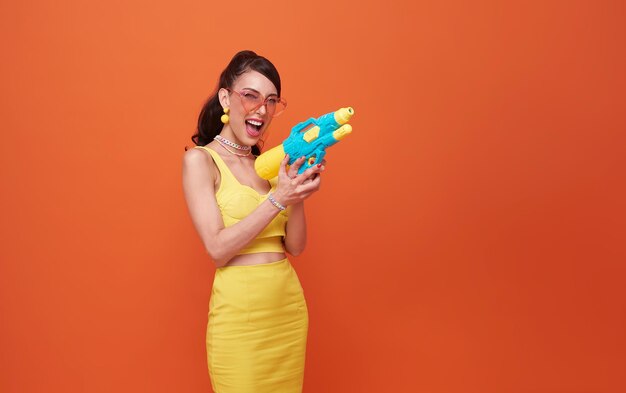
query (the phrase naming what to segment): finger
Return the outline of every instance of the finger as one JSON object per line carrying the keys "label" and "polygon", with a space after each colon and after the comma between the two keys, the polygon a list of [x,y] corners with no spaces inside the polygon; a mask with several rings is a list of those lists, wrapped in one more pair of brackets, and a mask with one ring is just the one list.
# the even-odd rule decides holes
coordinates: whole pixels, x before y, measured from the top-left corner
{"label": "finger", "polygon": [[301,156],[293,163],[292,167],[294,171],[292,173],[295,177],[298,172],[303,163],[305,162],[306,158],[305,156]]}
{"label": "finger", "polygon": [[320,175],[317,173],[315,174],[314,175],[310,177],[305,179],[301,184],[307,184],[311,182]]}
{"label": "finger", "polygon": [[321,184],[321,180],[319,175],[314,179],[313,179],[306,183],[304,183],[298,186],[298,192],[304,197],[305,197],[314,192],[318,190]]}
{"label": "finger", "polygon": [[302,173],[300,176],[303,176],[304,178],[308,178],[312,176],[317,173],[321,173],[325,168],[322,164],[318,164],[311,167]]}
{"label": "finger", "polygon": [[304,184],[305,182],[308,184],[307,180],[313,181],[319,177],[320,170],[316,166],[315,168],[311,168],[308,170],[299,175],[294,178],[293,179],[291,184],[295,186],[298,186]]}
{"label": "finger", "polygon": [[290,168],[289,172],[289,176],[292,178],[293,178],[298,175],[297,174],[299,169],[304,162],[306,158],[303,156],[299,158],[298,158]]}
{"label": "finger", "polygon": [[310,178],[314,173],[318,173],[322,172],[325,168],[323,165],[319,164],[311,167],[306,170],[301,174],[298,175],[294,177],[291,183],[293,185],[298,185],[303,183],[305,179]]}
{"label": "finger", "polygon": [[282,174],[286,174],[286,166],[289,161],[289,156],[287,153],[281,162],[279,169],[279,175]]}
{"label": "finger", "polygon": [[[319,188],[321,181],[319,173],[315,173],[313,176],[306,178],[302,180],[297,184],[296,189],[299,193],[308,193],[316,191]],[[295,185],[295,181],[291,183]]]}

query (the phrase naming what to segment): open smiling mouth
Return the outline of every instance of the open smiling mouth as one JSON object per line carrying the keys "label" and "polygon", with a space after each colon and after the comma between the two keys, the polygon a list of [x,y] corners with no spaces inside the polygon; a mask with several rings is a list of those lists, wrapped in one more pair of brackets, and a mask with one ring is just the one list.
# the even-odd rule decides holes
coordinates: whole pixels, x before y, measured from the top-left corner
{"label": "open smiling mouth", "polygon": [[254,119],[249,119],[247,120],[246,121],[246,131],[249,136],[254,137],[258,137],[261,133],[261,129],[264,123],[260,120]]}

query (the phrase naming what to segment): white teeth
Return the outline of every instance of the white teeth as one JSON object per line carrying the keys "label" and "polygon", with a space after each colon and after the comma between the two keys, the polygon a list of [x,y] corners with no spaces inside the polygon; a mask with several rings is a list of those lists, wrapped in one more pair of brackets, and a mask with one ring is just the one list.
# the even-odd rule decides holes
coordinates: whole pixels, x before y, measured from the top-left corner
{"label": "white teeth", "polygon": [[247,122],[255,126],[260,127],[263,123],[259,121],[251,120],[247,120]]}

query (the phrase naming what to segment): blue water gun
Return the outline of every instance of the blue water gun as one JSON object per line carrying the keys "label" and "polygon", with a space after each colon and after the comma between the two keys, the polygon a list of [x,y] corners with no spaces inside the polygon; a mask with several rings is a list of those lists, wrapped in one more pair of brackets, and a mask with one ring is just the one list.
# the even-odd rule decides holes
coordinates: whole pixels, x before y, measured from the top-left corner
{"label": "blue water gun", "polygon": [[307,169],[322,162],[326,154],[326,148],[335,144],[352,132],[352,127],[347,123],[354,114],[353,108],[347,107],[326,114],[318,118],[311,118],[294,126],[291,130],[289,137],[284,140],[282,144],[275,147],[260,155],[255,161],[255,170],[260,177],[268,180],[277,177],[281,162],[288,153],[290,166],[299,158],[305,156],[305,162],[299,169],[298,174],[302,173]]}

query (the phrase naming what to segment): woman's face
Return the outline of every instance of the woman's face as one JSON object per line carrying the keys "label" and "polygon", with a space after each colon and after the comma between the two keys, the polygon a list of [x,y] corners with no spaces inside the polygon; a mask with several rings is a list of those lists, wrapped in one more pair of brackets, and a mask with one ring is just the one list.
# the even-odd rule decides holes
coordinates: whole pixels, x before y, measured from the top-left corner
{"label": "woman's face", "polygon": [[272,117],[267,111],[267,105],[262,105],[251,111],[246,110],[250,107],[250,100],[245,96],[259,98],[262,100],[268,97],[276,97],[277,93],[276,87],[267,77],[256,71],[250,70],[239,76],[230,90],[220,89],[220,102],[224,108],[230,108],[229,116],[230,118],[228,125],[236,138],[240,144],[251,146],[256,144],[271,123]]}

